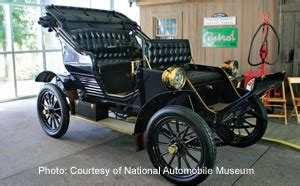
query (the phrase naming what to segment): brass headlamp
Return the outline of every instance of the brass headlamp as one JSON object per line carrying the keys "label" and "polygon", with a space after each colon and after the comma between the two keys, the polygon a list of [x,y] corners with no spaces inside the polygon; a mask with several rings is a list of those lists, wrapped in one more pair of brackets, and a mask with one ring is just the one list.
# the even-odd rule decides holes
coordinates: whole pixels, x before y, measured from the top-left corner
{"label": "brass headlamp", "polygon": [[169,68],[165,70],[162,74],[162,80],[165,85],[170,88],[179,89],[183,88],[186,82],[187,78],[186,74],[184,70],[184,69],[177,67],[169,67]]}
{"label": "brass headlamp", "polygon": [[239,65],[237,61],[235,60],[227,60],[229,61],[225,61],[222,65],[221,68],[227,73],[229,77],[236,77],[237,74],[239,69]]}

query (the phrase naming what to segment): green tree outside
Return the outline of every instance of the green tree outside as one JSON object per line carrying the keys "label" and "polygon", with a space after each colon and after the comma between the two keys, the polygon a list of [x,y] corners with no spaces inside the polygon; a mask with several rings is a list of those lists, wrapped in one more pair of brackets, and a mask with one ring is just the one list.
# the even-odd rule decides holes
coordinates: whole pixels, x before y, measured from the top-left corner
{"label": "green tree outside", "polygon": [[37,49],[36,44],[37,46],[36,39],[37,39],[34,27],[34,21],[36,20],[31,20],[26,16],[31,13],[33,13],[26,7],[18,6],[14,6],[12,12],[12,19],[13,29],[14,43],[15,47],[19,48],[20,49],[35,50]]}
{"label": "green tree outside", "polygon": [[[37,21],[31,15],[36,14],[35,9],[27,6],[12,6],[12,13],[11,11],[12,19],[12,26],[14,45],[15,50],[37,50],[37,33],[34,24]],[[0,51],[6,51],[7,40],[12,39],[7,37],[5,24],[7,21],[5,17],[5,11],[4,7],[0,5]],[[28,74],[28,78],[35,76],[31,74],[36,74],[40,67],[34,61],[27,63],[27,69],[21,68],[17,68],[21,70],[19,73],[17,70],[17,79],[20,79],[18,75],[23,73],[22,77],[27,77],[24,74]],[[4,67],[4,72],[2,76],[1,74],[0,80],[7,80],[8,78],[9,65],[7,61],[7,57],[4,53]],[[22,3],[35,3],[37,0],[13,0],[13,2]],[[22,62],[16,61],[18,67],[24,66]]]}
{"label": "green tree outside", "polygon": [[4,19],[4,10],[3,6],[0,6],[0,46],[1,52],[3,49],[4,51],[6,47],[5,45],[6,41],[5,43],[5,34]]}

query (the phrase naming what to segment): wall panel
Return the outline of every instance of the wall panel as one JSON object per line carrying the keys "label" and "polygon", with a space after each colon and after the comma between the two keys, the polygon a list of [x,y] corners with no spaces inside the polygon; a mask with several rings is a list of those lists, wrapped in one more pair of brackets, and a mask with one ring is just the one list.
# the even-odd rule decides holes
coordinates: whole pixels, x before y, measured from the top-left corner
{"label": "wall panel", "polygon": [[[221,65],[223,61],[230,59],[234,59],[239,61],[241,68],[241,73],[244,73],[251,69],[247,61],[248,54],[251,38],[258,27],[262,22],[262,16],[265,11],[270,15],[270,23],[274,25],[278,25],[278,8],[279,0],[273,0],[215,0],[211,1],[207,0],[190,0],[185,2],[181,1],[175,3],[157,4],[150,5],[151,3],[144,4],[140,3],[140,8],[141,25],[144,32],[151,37],[153,37],[153,25],[149,24],[155,15],[159,14],[162,15],[167,12],[182,12],[182,37],[189,39],[191,44],[193,57],[196,63],[217,66]],[[239,32],[238,48],[231,49],[209,48],[202,48],[201,37],[201,31],[203,27],[203,17],[210,17],[217,12],[223,12],[231,16],[237,16],[237,25]],[[258,54],[259,47],[257,43],[253,50],[254,54]],[[272,48],[271,54],[275,54],[274,50],[273,41],[270,41],[270,49]],[[259,61],[258,55],[254,56],[254,61]],[[261,36],[259,36],[257,42],[261,41]],[[273,71],[274,67],[270,69]],[[271,55],[270,58],[273,59]]]}

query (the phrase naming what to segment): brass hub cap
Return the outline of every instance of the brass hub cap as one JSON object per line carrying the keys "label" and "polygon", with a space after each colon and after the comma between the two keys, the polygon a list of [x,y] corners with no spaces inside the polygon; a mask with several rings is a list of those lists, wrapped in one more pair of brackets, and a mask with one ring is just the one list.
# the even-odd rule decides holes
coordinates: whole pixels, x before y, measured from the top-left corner
{"label": "brass hub cap", "polygon": [[173,144],[168,147],[168,152],[173,155],[174,153],[175,155],[178,151],[178,148],[176,144]]}

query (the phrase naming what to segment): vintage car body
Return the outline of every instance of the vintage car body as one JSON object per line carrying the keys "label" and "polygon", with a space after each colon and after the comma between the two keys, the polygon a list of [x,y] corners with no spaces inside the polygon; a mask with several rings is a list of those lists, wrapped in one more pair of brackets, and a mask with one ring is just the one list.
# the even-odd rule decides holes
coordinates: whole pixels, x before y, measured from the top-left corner
{"label": "vintage car body", "polygon": [[[284,80],[284,73],[276,73],[260,78],[256,78],[254,87],[252,91],[239,90],[234,87],[225,71],[217,67],[205,66],[191,63],[192,59],[189,41],[185,39],[166,40],[150,39],[144,34],[136,23],[120,13],[113,11],[68,7],[51,5],[46,7],[47,15],[40,18],[39,23],[50,31],[54,31],[60,40],[62,45],[64,64],[69,74],[63,75],[48,71],[41,72],[36,78],[36,82],[46,82],[39,95],[37,106],[39,119],[42,127],[48,135],[58,138],[66,133],[69,123],[69,113],[83,116],[98,121],[105,126],[129,134],[135,135],[136,150],[141,150],[146,145],[150,159],[156,168],[162,168],[167,167],[171,169],[179,168],[213,168],[216,156],[216,146],[215,139],[219,139],[217,144],[227,144],[241,147],[245,147],[256,143],[263,135],[267,126],[267,117],[264,109],[256,94],[263,92],[276,82]],[[192,184],[202,182],[209,174],[190,174],[182,175],[176,174],[162,174],[165,178],[174,183],[181,184]],[[194,155],[189,150],[199,154]]]}

